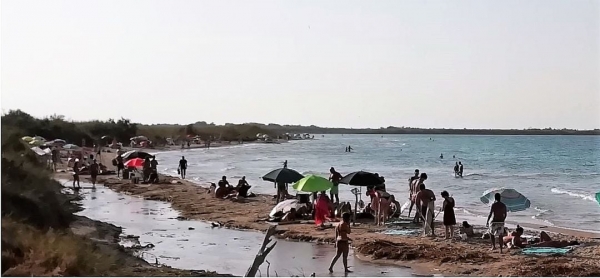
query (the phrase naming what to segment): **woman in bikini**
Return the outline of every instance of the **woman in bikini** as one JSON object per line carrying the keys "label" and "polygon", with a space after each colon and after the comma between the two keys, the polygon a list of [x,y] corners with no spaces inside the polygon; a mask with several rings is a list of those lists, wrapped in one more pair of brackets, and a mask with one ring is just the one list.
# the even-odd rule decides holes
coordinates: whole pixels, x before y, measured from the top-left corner
{"label": "woman in bikini", "polygon": [[336,241],[335,245],[337,252],[331,263],[329,268],[329,272],[332,273],[333,271],[333,267],[339,258],[339,257],[343,255],[342,259],[344,267],[346,273],[351,272],[348,268],[347,262],[349,251],[349,242],[350,240],[348,236],[351,232],[350,223],[350,213],[344,213],[342,216],[342,222],[337,225],[335,229],[336,237]]}

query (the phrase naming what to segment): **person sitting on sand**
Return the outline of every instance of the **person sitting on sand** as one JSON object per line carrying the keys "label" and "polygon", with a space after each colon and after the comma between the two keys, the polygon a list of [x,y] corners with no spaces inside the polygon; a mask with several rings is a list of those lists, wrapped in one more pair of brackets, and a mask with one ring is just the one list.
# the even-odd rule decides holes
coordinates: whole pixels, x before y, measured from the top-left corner
{"label": "person sitting on sand", "polygon": [[[495,237],[498,236],[498,242],[500,246],[500,253],[502,253],[502,238],[504,233],[505,219],[506,219],[508,210],[506,205],[501,202],[501,194],[497,192],[494,196],[495,200],[491,207],[489,215],[487,219],[486,226],[489,227],[489,232],[492,243],[492,250],[496,250],[495,241]],[[490,224],[490,217],[491,219],[493,214],[491,225]]]}
{"label": "person sitting on sand", "polygon": [[538,247],[543,247],[562,248],[575,245],[580,245],[577,241],[556,240],[552,240],[550,236],[546,232],[542,231],[540,234],[540,242],[536,243],[529,244],[526,239],[522,238],[524,231],[523,227],[517,226],[516,230],[508,235],[503,237],[503,243],[509,248],[513,249],[517,248]]}
{"label": "person sitting on sand", "polygon": [[229,192],[228,188],[222,183],[220,181],[215,191],[215,197],[221,199],[225,197],[229,194]]}
{"label": "person sitting on sand", "polygon": [[464,234],[468,237],[472,237],[475,235],[474,232],[473,226],[468,223],[467,221],[463,221],[459,231],[460,234]]}
{"label": "person sitting on sand", "polygon": [[332,260],[329,269],[330,274],[333,272],[333,268],[340,256],[342,256],[343,265],[346,273],[351,272],[348,268],[348,264],[347,262],[349,251],[350,238],[347,236],[351,233],[350,222],[350,213],[344,213],[342,216],[342,221],[336,226],[335,231],[335,239],[336,255]]}
{"label": "person sitting on sand", "polygon": [[238,185],[235,188],[235,189],[238,193],[238,197],[248,197],[248,191],[251,187],[248,183],[245,178],[245,176],[244,176],[238,181]]}
{"label": "person sitting on sand", "polygon": [[296,221],[296,216],[297,213],[296,208],[291,208],[290,211],[285,214],[282,218],[280,222],[289,222]]}

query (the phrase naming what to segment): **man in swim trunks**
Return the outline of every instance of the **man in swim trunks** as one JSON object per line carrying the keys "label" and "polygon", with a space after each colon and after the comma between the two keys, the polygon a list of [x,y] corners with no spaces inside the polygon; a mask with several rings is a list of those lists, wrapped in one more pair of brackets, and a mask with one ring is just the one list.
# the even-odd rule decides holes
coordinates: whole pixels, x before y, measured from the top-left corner
{"label": "man in swim trunks", "polygon": [[[501,202],[501,193],[496,193],[494,197],[496,201],[492,204],[488,218],[487,217],[486,227],[489,227],[488,233],[489,232],[492,243],[492,250],[496,250],[495,241],[495,237],[498,237],[498,242],[500,246],[500,253],[502,253],[503,237],[504,233],[505,219],[506,219],[508,210],[505,204]],[[493,214],[491,225],[490,224],[490,217],[491,219]]]}
{"label": "man in swim trunks", "polygon": [[339,182],[342,178],[342,175],[335,170],[333,166],[330,169],[330,175],[329,179],[333,184],[333,186],[330,190],[330,199],[333,201],[335,197],[335,204],[339,204],[339,197],[338,192],[339,194],[339,189],[338,184],[339,186]]}
{"label": "man in swim trunks", "polygon": [[434,222],[434,218],[435,202],[436,198],[434,192],[426,188],[424,182],[419,185],[420,190],[416,197],[416,201],[417,207],[421,209],[421,215],[424,219],[424,229],[423,234],[424,236],[431,232],[431,236],[435,237]]}

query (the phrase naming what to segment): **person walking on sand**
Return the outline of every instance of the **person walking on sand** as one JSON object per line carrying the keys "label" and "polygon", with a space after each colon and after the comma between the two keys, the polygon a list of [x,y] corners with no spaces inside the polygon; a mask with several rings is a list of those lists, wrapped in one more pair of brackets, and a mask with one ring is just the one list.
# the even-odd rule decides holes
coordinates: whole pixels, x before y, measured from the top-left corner
{"label": "person walking on sand", "polygon": [[424,221],[423,229],[424,227],[423,235],[426,236],[430,231],[432,237],[435,237],[434,223],[434,219],[435,199],[436,201],[435,195],[432,190],[426,189],[424,182],[419,185],[420,190],[416,197],[417,207],[421,209],[421,216]]}
{"label": "person walking on sand", "polygon": [[51,150],[51,155],[53,170],[55,173],[57,170],[57,164],[59,163],[60,159],[60,154],[57,148],[58,147],[53,147],[52,152]]}
{"label": "person walking on sand", "polygon": [[116,158],[117,166],[117,177],[121,177],[121,174],[124,169],[124,165],[123,158],[120,153]]}
{"label": "person walking on sand", "polygon": [[351,272],[348,267],[347,259],[348,259],[350,239],[348,236],[351,232],[350,223],[350,218],[351,214],[347,212],[342,214],[342,221],[336,226],[335,231],[335,242],[336,254],[332,260],[329,268],[329,272],[333,274],[333,268],[340,256],[342,256],[342,260],[344,267],[345,274]]}
{"label": "person walking on sand", "polygon": [[333,187],[330,190],[330,197],[331,201],[333,201],[335,197],[335,204],[339,204],[339,182],[342,178],[342,175],[333,168],[335,167],[331,167],[330,170],[330,175],[329,180],[333,183]]}
{"label": "person walking on sand", "polygon": [[455,202],[453,198],[448,195],[450,194],[446,191],[442,191],[441,195],[444,200],[442,207],[442,211],[444,212],[443,219],[443,224],[445,227],[445,239],[454,239],[454,225],[456,225],[456,221],[454,209],[455,205]]}
{"label": "person walking on sand", "polygon": [[185,179],[186,175],[187,163],[187,161],[183,155],[181,159],[179,162],[179,171],[182,179]]}
{"label": "person walking on sand", "polygon": [[[492,205],[487,220],[486,225],[489,229],[488,232],[489,232],[492,244],[492,250],[496,249],[495,241],[495,237],[499,237],[498,238],[500,249],[500,253],[502,253],[502,239],[504,234],[505,220],[506,219],[508,210],[506,205],[501,201],[501,194],[497,192],[494,196],[495,201]],[[490,217],[491,219],[493,214],[491,225],[490,224]]]}
{"label": "person walking on sand", "polygon": [[92,163],[90,166],[90,173],[93,189],[95,189],[95,186],[98,174],[99,174],[99,166],[96,159],[95,158],[92,162]]}
{"label": "person walking on sand", "polygon": [[[79,159],[75,159],[75,160],[72,170],[73,168],[73,189],[76,190],[80,189],[81,188],[80,183],[80,171],[79,167],[80,163],[79,164]],[[77,184],[77,187],[74,185]]]}

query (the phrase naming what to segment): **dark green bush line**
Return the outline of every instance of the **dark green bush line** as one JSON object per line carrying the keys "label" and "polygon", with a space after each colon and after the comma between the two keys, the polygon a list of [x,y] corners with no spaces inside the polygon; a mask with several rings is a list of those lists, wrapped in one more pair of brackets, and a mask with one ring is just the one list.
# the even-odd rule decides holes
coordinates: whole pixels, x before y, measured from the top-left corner
{"label": "dark green bush line", "polygon": [[133,123],[129,120],[122,118],[118,120],[78,122],[66,121],[63,116],[53,116],[41,119],[36,118],[20,110],[12,110],[2,116],[2,126],[13,129],[22,136],[41,136],[49,140],[56,139],[62,139],[80,146],[85,139],[85,145],[89,147],[96,143],[106,144],[111,140],[101,140],[102,136],[107,136],[125,144],[129,143],[130,138],[141,135],[145,136],[157,144],[166,144],[166,138],[171,138],[177,141],[187,140],[188,135],[194,136],[198,135],[203,139],[208,139],[228,141],[251,141],[256,140],[256,134],[260,133],[273,135],[271,131],[253,124],[215,126],[197,123],[188,125],[144,125]]}

